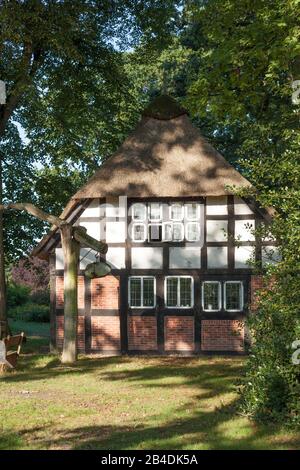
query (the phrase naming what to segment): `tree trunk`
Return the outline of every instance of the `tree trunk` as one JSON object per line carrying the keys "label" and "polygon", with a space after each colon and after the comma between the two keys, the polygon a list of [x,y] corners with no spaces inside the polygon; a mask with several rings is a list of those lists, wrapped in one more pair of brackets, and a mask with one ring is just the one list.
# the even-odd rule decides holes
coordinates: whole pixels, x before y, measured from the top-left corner
{"label": "tree trunk", "polygon": [[69,225],[65,225],[60,228],[62,245],[64,257],[64,338],[62,358],[62,363],[74,363],[77,359],[77,333],[78,317],[77,294],[77,281],[80,245],[73,237],[73,228]]}
{"label": "tree trunk", "polygon": [[[3,211],[4,210],[0,209],[0,339],[8,335],[7,309],[6,288],[5,269],[4,249],[3,240]],[[0,153],[0,205],[2,205],[3,194],[2,177],[2,156]]]}

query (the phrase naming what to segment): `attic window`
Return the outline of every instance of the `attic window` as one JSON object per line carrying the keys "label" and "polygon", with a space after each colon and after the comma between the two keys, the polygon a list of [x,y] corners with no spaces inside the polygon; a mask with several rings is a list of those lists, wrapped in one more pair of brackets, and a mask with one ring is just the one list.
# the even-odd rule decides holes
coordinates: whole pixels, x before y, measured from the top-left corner
{"label": "attic window", "polygon": [[132,229],[132,237],[133,241],[140,242],[142,242],[146,240],[146,227],[144,224],[136,223],[134,223]]}
{"label": "attic window", "polygon": [[170,207],[170,219],[173,221],[182,221],[183,219],[184,212],[183,209],[183,205],[181,204],[172,204]]}
{"label": "attic window", "polygon": [[189,203],[185,205],[185,215],[187,220],[192,221],[198,220],[200,215],[200,207],[198,203]]}
{"label": "attic window", "polygon": [[132,219],[136,221],[144,221],[146,217],[146,207],[144,204],[140,203],[137,203],[132,206]]}
{"label": "attic window", "polygon": [[148,241],[151,242],[161,242],[162,240],[162,224],[149,224],[148,227]]}
{"label": "attic window", "polygon": [[200,227],[199,223],[195,222],[190,222],[186,223],[186,237],[187,241],[191,242],[195,242],[200,240]]}
{"label": "attic window", "polygon": [[162,219],[162,208],[160,204],[158,203],[150,203],[148,207],[149,220],[152,221],[161,221]]}
{"label": "attic window", "polygon": [[184,237],[184,228],[183,223],[175,222],[167,222],[163,224],[163,241],[170,242],[174,241],[175,242],[179,242],[183,241]]}

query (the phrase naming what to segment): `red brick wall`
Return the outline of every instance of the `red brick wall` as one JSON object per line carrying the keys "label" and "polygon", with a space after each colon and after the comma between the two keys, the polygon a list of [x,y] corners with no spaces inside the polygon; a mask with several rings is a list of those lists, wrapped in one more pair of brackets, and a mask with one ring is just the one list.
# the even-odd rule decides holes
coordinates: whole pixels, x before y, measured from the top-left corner
{"label": "red brick wall", "polygon": [[[79,351],[84,352],[85,350],[85,328],[84,317],[79,315],[78,320],[78,327],[77,346]],[[56,344],[58,349],[62,349],[63,345],[64,335],[64,316],[56,316]]]}
{"label": "red brick wall", "polygon": [[260,275],[253,275],[251,276],[250,289],[250,310],[254,311],[257,310],[257,304],[259,296],[259,290],[263,288],[264,286],[263,281],[263,277]]}
{"label": "red brick wall", "polygon": [[92,316],[91,321],[92,339],[91,346],[92,350],[96,351],[116,351],[120,350],[120,321],[119,316]]}
{"label": "red brick wall", "polygon": [[[59,308],[63,308],[64,304],[64,277],[62,276],[56,276],[56,306]],[[85,291],[84,280],[84,276],[78,276],[78,308],[84,308],[84,299]]]}
{"label": "red brick wall", "polygon": [[119,309],[119,278],[111,275],[102,278],[94,279],[91,280],[91,309]]}
{"label": "red brick wall", "polygon": [[128,350],[157,350],[157,326],[156,317],[152,316],[128,316]]}
{"label": "red brick wall", "polygon": [[190,316],[167,316],[164,318],[164,322],[165,348],[166,351],[194,351],[194,317]]}
{"label": "red brick wall", "polygon": [[201,349],[208,351],[237,351],[239,352],[244,350],[244,323],[238,320],[202,320],[201,325]]}

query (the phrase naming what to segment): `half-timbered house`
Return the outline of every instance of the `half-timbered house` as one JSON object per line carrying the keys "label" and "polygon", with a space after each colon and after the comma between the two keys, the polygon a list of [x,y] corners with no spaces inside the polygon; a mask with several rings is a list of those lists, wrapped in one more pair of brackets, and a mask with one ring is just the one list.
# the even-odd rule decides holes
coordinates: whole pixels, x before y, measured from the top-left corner
{"label": "half-timbered house", "polygon": [[[84,272],[87,265],[97,259],[97,253],[85,248],[81,248],[78,284],[78,351],[89,353],[174,353],[191,354],[205,352],[223,352],[244,353],[247,337],[244,321],[250,310],[255,290],[260,286],[260,278],[254,274],[250,260],[262,266],[276,250],[273,242],[256,238],[254,231],[258,224],[269,222],[269,214],[251,201],[234,196],[232,187],[247,187],[251,184],[223,158],[203,137],[199,131],[191,122],[186,111],[170,98],[163,96],[154,100],[143,113],[137,128],[73,197],[61,216],[75,225],[85,226],[89,235],[107,242],[108,251],[104,258],[111,267],[110,275],[100,278],[89,279]],[[62,348],[64,315],[63,294],[63,259],[58,230],[52,229],[35,250],[36,255],[50,260],[51,288],[51,343],[53,348]]]}

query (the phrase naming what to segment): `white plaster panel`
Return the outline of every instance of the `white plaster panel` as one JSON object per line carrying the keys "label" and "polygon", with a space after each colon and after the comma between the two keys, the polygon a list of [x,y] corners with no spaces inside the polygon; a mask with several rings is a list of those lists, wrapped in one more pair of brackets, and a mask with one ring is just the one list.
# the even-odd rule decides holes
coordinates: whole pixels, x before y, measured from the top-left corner
{"label": "white plaster panel", "polygon": [[116,243],[125,242],[125,222],[121,221],[122,222],[106,222],[106,239],[107,243]]}
{"label": "white plaster panel", "polygon": [[106,260],[109,265],[113,268],[118,269],[124,269],[125,267],[125,248],[119,247],[109,247],[106,256]]}
{"label": "white plaster panel", "polygon": [[60,269],[64,269],[64,262],[63,249],[61,248],[56,248],[55,253],[56,265],[56,269],[58,270]]}
{"label": "white plaster panel", "polygon": [[208,268],[227,268],[228,264],[227,253],[227,247],[207,247],[207,262]]}
{"label": "white plaster panel", "polygon": [[81,248],[80,251],[80,269],[85,269],[87,265],[96,261],[96,252],[93,250],[88,249],[90,248]]}
{"label": "white plaster panel", "polygon": [[100,222],[91,222],[83,221],[85,222],[79,221],[79,225],[85,227],[87,230],[87,234],[96,239],[96,240],[100,240]]}
{"label": "white plaster panel", "polygon": [[255,226],[255,221],[253,220],[236,220],[235,223],[235,239],[238,241],[254,241],[255,239],[255,235],[251,232],[254,230]]}
{"label": "white plaster panel", "polygon": [[262,249],[262,264],[263,266],[276,264],[281,261],[281,256],[280,254],[277,246],[269,245],[271,246],[263,246]]}
{"label": "white plaster panel", "polygon": [[255,247],[251,246],[237,246],[239,247],[235,247],[235,268],[244,268],[248,269],[252,266],[249,265],[249,261],[253,261],[254,259]]}
{"label": "white plaster panel", "polygon": [[89,205],[84,211],[81,216],[82,217],[99,217],[100,215],[100,211],[99,200],[97,199],[93,199],[90,203]]}
{"label": "white plaster panel", "polygon": [[247,204],[240,198],[235,196],[234,199],[234,213],[237,215],[246,215],[253,214],[253,212]]}
{"label": "white plaster panel", "polygon": [[170,269],[191,268],[200,268],[201,266],[200,247],[173,247],[169,249],[170,255]]}
{"label": "white plaster panel", "polygon": [[228,213],[227,202],[227,198],[226,196],[223,196],[219,197],[207,197],[206,200],[206,211],[207,215],[227,215]]}
{"label": "white plaster panel", "polygon": [[207,234],[207,241],[222,242],[227,241],[228,237],[228,222],[224,220],[207,220],[206,224]]}
{"label": "white plaster panel", "polygon": [[161,269],[163,262],[163,249],[159,247],[136,247],[131,249],[132,265],[132,269]]}

